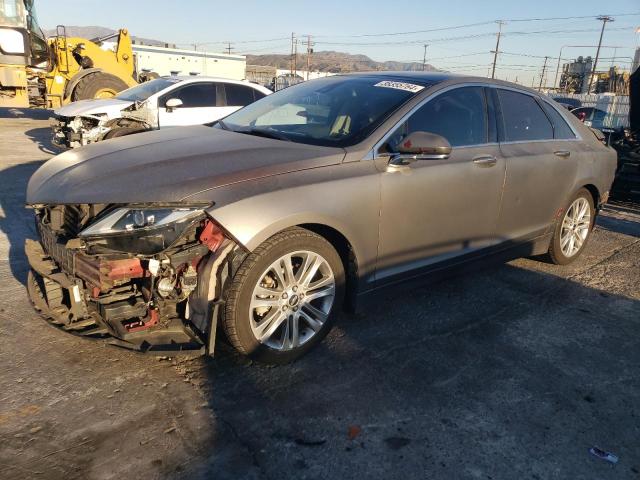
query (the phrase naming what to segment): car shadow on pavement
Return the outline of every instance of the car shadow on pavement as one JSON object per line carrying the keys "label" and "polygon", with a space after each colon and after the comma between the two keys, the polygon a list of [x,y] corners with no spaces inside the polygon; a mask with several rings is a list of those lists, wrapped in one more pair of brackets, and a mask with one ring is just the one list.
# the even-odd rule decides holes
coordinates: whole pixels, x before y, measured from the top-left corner
{"label": "car shadow on pavement", "polygon": [[640,237],[640,222],[632,219],[616,218],[604,215],[599,215],[597,221],[597,225],[601,228],[608,231],[619,233],[635,237]]}
{"label": "car shadow on pavement", "polygon": [[52,110],[41,108],[25,108],[3,107],[0,110],[0,119],[21,119],[44,120],[49,119],[52,115]]}
{"label": "car shadow on pavement", "polygon": [[43,127],[26,131],[25,134],[32,142],[36,144],[40,151],[47,154],[52,155],[57,155],[63,152],[64,150],[57,147],[52,143],[51,132],[51,127]]}
{"label": "car shadow on pavement", "polygon": [[3,187],[0,191],[0,231],[6,235],[9,243],[8,256],[9,265],[13,276],[23,284],[26,284],[26,278],[29,267],[24,251],[24,243],[26,238],[36,238],[35,228],[32,215],[25,208],[25,197],[27,184],[30,177],[43,162],[36,161],[11,166],[0,171],[0,176],[3,182]]}
{"label": "car shadow on pavement", "polygon": [[[327,339],[305,357],[290,365],[275,367],[254,364],[224,347],[214,359],[197,360],[187,367],[194,380],[201,376],[200,386],[215,417],[215,437],[202,463],[193,464],[175,478],[342,478],[552,478],[584,478],[607,474],[612,465],[589,456],[588,449],[595,444],[625,458],[623,477],[640,466],[635,405],[640,404],[640,338],[637,334],[640,300],[606,292],[554,275],[507,264],[426,286],[414,282],[383,291],[357,315],[340,318]],[[215,452],[231,437],[241,445],[248,461],[230,464]]]}

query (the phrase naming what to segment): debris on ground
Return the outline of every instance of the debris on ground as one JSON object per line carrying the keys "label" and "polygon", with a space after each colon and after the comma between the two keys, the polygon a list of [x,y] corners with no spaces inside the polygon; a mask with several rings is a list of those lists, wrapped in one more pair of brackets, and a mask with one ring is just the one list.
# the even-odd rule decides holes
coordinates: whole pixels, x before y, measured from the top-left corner
{"label": "debris on ground", "polygon": [[361,427],[357,425],[352,425],[348,427],[348,432],[347,432],[349,440],[353,440],[357,437],[359,436],[362,431]]}
{"label": "debris on ground", "polygon": [[617,463],[619,459],[618,456],[615,455],[609,452],[602,450],[597,447],[593,447],[588,450],[591,454],[599,458],[607,461],[613,464]]}

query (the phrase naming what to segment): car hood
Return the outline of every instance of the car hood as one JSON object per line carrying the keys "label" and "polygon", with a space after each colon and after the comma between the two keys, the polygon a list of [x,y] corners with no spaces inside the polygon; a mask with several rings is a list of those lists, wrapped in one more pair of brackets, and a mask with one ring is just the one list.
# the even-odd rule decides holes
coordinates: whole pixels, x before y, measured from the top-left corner
{"label": "car hood", "polygon": [[203,126],[166,129],[117,138],[62,153],[43,164],[32,176],[27,187],[27,204],[135,203],[142,202],[170,202],[181,201],[191,195],[221,186],[274,175],[340,163],[344,157],[344,149],[308,145],[265,138]]}
{"label": "car hood", "polygon": [[130,106],[135,102],[114,98],[107,99],[93,99],[76,101],[53,111],[55,115],[67,117],[74,117],[84,115],[106,114],[111,117],[118,114],[123,109]]}

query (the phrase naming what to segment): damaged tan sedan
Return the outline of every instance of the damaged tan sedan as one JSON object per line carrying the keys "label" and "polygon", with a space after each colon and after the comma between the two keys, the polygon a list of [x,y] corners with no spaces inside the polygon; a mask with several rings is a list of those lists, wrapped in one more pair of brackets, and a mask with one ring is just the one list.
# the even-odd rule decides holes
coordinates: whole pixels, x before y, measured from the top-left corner
{"label": "damaged tan sedan", "polygon": [[301,356],[324,338],[337,314],[378,289],[411,278],[437,278],[440,272],[482,259],[546,254],[557,264],[571,263],[584,251],[600,205],[606,201],[615,170],[616,155],[596,134],[553,102],[531,90],[500,81],[432,73],[373,73],[338,76],[305,82],[262,99],[212,125],[143,133],[67,152],[45,163],[30,179],[26,201],[35,212],[39,241],[27,241],[26,250],[32,269],[27,287],[35,307],[60,329],[142,351],[213,353],[218,325],[239,352],[265,362],[284,363]]}

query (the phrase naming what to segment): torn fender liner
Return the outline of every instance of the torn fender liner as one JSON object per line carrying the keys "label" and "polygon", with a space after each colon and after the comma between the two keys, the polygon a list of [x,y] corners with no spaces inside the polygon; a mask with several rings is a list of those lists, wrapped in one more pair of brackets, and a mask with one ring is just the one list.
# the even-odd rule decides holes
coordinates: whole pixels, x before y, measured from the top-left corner
{"label": "torn fender liner", "polygon": [[197,287],[188,299],[188,321],[208,339],[207,345],[208,355],[214,356],[215,342],[220,305],[223,305],[222,293],[224,284],[231,275],[229,259],[233,256],[232,252],[238,247],[233,241],[227,241],[213,254],[204,262],[199,265],[198,271],[199,279]]}

